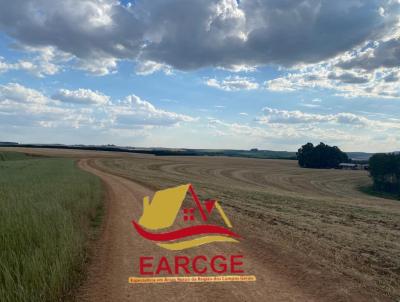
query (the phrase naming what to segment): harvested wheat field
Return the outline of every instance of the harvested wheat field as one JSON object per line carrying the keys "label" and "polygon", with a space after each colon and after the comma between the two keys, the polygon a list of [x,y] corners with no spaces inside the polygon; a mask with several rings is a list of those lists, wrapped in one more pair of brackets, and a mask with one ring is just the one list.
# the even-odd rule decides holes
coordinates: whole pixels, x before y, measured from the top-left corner
{"label": "harvested wheat field", "polygon": [[[317,170],[299,168],[296,161],[228,158],[222,157],[163,157],[105,152],[92,152],[37,149],[13,149],[29,153],[77,158],[79,167],[100,177],[107,192],[105,217],[101,237],[94,245],[86,280],[78,290],[77,301],[177,301],[398,301],[400,294],[400,202],[366,195],[357,189],[361,186],[370,184],[367,171]],[[142,199],[158,190],[187,183],[191,183],[197,189],[200,199],[217,198],[222,204],[234,227],[244,238],[239,244],[219,243],[197,247],[180,253],[190,256],[199,254],[244,253],[246,273],[257,276],[257,282],[183,284],[128,284],[127,278],[138,274],[137,260],[140,255],[161,256],[165,251],[138,237],[130,222],[139,218],[142,212]]]}

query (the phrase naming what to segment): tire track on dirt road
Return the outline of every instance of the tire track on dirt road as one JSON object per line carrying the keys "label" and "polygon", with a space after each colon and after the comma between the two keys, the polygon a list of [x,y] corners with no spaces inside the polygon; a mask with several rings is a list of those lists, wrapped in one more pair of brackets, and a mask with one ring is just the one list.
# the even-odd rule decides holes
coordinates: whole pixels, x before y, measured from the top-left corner
{"label": "tire track on dirt road", "polygon": [[[183,251],[174,252],[163,249],[139,236],[133,228],[131,223],[133,219],[137,221],[142,213],[142,198],[147,195],[151,196],[154,192],[143,186],[125,178],[105,172],[97,168],[95,159],[81,159],[78,163],[80,168],[100,177],[105,185],[106,192],[106,211],[101,234],[94,247],[94,251],[88,269],[87,278],[78,291],[77,301],[214,301],[322,301],[307,294],[298,286],[290,283],[284,274],[280,275],[269,269],[269,264],[263,259],[258,258],[252,250],[254,244],[245,240],[239,244],[221,243],[215,243]],[[176,255],[186,255],[190,257],[203,254],[211,257],[218,254],[244,254],[245,274],[254,274],[257,278],[256,282],[187,283],[141,284],[128,284],[128,278],[132,276],[139,276],[138,260],[140,256],[152,256],[156,258],[167,256],[170,260]]]}

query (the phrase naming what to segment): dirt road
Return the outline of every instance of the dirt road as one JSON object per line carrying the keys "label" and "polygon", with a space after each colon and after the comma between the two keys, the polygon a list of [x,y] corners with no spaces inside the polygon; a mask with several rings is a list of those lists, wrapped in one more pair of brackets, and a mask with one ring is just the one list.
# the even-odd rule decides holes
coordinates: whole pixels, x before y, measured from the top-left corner
{"label": "dirt road", "polygon": [[[257,250],[257,242],[245,239],[238,244],[226,243],[215,243],[183,251],[175,252],[165,250],[139,236],[132,226],[131,221],[139,218],[142,212],[142,198],[147,195],[151,196],[154,192],[143,186],[124,178],[104,172],[96,166],[96,159],[80,159],[79,167],[100,177],[106,186],[107,197],[106,206],[106,215],[101,236],[94,249],[94,253],[88,271],[88,278],[78,291],[77,301],[225,301],[321,301],[321,297],[316,293],[306,292],[299,283],[292,282],[294,276],[290,276],[284,266],[278,269],[276,263],[269,262],[264,251]],[[128,284],[128,278],[132,276],[139,276],[139,267],[138,262],[140,256],[153,256],[157,258],[164,256],[171,258],[176,255],[186,255],[190,257],[202,254],[212,256],[219,254],[229,255],[233,253],[244,255],[244,266],[246,274],[254,274],[257,278],[256,282],[186,283],[146,284]]]}

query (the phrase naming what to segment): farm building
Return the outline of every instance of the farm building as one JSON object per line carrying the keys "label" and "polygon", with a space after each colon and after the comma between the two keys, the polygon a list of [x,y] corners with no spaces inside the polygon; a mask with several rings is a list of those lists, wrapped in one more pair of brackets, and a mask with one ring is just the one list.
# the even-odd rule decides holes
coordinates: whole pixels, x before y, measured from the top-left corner
{"label": "farm building", "polygon": [[349,170],[368,170],[369,166],[368,164],[364,164],[348,163],[340,163],[339,166],[340,169]]}

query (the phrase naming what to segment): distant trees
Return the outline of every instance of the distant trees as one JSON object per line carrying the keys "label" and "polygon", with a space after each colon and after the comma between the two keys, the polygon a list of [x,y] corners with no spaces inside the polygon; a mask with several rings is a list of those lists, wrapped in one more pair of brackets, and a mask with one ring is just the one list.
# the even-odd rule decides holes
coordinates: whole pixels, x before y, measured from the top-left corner
{"label": "distant trees", "polygon": [[380,153],[382,154],[374,154],[369,160],[369,166],[370,174],[373,180],[375,190],[378,190],[393,193],[400,193],[400,154],[391,153],[387,154]]}
{"label": "distant trees", "polygon": [[319,145],[315,146],[311,143],[308,143],[304,145],[298,150],[297,155],[298,162],[301,167],[310,168],[336,168],[340,165],[338,164],[344,162],[349,162],[349,159],[346,153],[342,152],[338,147],[334,146],[330,146],[325,144],[321,142]]}

